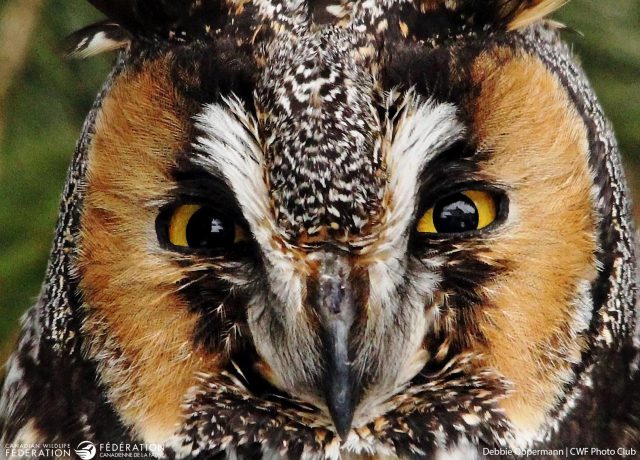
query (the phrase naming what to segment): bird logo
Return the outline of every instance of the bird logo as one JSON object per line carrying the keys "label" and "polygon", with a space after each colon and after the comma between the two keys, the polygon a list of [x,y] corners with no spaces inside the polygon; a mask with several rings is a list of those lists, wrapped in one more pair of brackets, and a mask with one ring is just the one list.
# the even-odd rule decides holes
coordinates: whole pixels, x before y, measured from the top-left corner
{"label": "bird logo", "polygon": [[78,448],[74,449],[76,454],[83,460],[90,460],[94,458],[96,454],[96,448],[94,444],[89,441],[84,441],[78,444]]}

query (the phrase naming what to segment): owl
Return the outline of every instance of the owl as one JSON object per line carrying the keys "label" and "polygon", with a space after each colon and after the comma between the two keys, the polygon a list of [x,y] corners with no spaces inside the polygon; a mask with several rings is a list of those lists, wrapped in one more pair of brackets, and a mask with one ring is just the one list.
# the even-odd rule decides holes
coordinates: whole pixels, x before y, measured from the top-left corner
{"label": "owl", "polygon": [[558,34],[562,26],[545,18],[566,2],[559,0],[90,0],[108,19],[74,34],[72,54],[82,57],[117,49],[117,61],[88,116],[71,165],[46,278],[39,300],[23,319],[22,333],[7,368],[0,404],[0,444],[65,443],[88,455],[111,445],[140,445],[155,457],[171,459],[404,459],[565,458],[567,449],[590,447],[575,458],[617,458],[640,447],[640,332],[636,318],[636,244],[627,189],[616,141],[587,79]]}

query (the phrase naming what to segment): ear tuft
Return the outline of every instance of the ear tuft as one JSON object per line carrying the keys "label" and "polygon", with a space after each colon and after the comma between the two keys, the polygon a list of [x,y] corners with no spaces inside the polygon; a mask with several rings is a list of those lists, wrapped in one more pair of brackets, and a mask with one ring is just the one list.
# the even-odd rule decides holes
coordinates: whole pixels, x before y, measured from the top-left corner
{"label": "ear tuft", "polygon": [[[144,2],[139,0],[88,0],[93,6],[107,16],[108,18],[121,24],[128,25],[129,21],[134,21],[134,17],[137,11]],[[151,11],[146,13],[151,14]],[[148,2],[153,4],[155,2]]]}
{"label": "ear tuft", "polygon": [[[504,2],[505,4],[504,8],[512,8],[508,25],[508,30],[515,30],[520,29],[543,19],[566,4],[570,0],[513,0]],[[508,4],[516,4],[511,6]]]}
{"label": "ear tuft", "polygon": [[70,58],[85,59],[102,53],[125,48],[129,46],[131,39],[130,35],[118,24],[108,21],[104,21],[84,28],[74,33],[67,38],[66,56]]}
{"label": "ear tuft", "polygon": [[[416,0],[414,4],[420,13],[427,16],[431,14],[448,16],[454,22],[465,22],[466,26],[477,29],[500,30],[506,30],[511,31],[523,28],[540,21],[570,1],[571,0]],[[400,2],[400,0],[392,0],[391,3]]]}
{"label": "ear tuft", "polygon": [[91,4],[107,16],[110,21],[118,24],[136,38],[166,39],[176,35],[182,36],[203,34],[208,30],[216,30],[225,26],[228,22],[230,7],[247,0],[88,0]]}

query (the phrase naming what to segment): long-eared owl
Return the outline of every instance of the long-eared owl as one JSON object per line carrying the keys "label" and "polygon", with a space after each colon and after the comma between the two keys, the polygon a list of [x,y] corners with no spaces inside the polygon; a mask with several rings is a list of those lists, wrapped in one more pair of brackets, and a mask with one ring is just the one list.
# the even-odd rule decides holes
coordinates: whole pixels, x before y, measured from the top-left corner
{"label": "long-eared owl", "polygon": [[546,19],[564,0],[90,0],[108,19],[74,34],[73,54],[82,57],[117,49],[116,63],[88,116],[71,165],[45,283],[36,305],[25,315],[18,345],[9,362],[0,402],[0,445],[58,442],[157,444],[157,457],[212,459],[384,459],[510,458],[525,449],[563,458],[565,448],[633,449],[640,447],[640,359],[636,307],[635,236],[619,153],[612,131],[583,73],[559,35],[560,24]]}

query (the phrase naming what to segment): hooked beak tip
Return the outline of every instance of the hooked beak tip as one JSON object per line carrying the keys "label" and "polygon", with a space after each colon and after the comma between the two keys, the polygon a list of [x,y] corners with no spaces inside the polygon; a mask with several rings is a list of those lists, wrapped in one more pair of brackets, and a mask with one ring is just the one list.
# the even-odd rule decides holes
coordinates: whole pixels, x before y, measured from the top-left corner
{"label": "hooked beak tip", "polygon": [[337,393],[329,394],[328,407],[337,432],[341,439],[342,443],[346,441],[351,428],[354,416],[356,398],[351,394],[352,392],[343,387]]}

